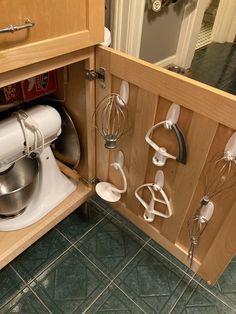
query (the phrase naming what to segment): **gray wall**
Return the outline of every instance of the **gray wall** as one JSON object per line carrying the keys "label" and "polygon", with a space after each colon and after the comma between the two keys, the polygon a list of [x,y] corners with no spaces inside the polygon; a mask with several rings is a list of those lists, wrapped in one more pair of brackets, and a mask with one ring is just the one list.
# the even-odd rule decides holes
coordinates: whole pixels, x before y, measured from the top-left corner
{"label": "gray wall", "polygon": [[148,6],[149,0],[146,3],[144,17],[141,44],[140,54],[140,58],[150,62],[155,63],[172,55],[176,53],[181,24],[183,18],[184,8],[184,1],[182,0],[163,9],[157,13],[153,12]]}
{"label": "gray wall", "polygon": [[109,0],[105,0],[105,26],[109,29],[111,29],[111,19],[110,21],[111,15],[111,1]]}

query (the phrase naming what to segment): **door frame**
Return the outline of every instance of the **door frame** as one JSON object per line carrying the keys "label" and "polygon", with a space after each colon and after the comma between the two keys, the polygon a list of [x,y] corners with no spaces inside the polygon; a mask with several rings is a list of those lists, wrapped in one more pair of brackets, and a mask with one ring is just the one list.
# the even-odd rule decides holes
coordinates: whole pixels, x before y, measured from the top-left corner
{"label": "door frame", "polygon": [[175,64],[184,68],[189,68],[191,64],[194,54],[198,36],[201,26],[204,14],[206,9],[210,5],[211,0],[198,0],[197,3],[193,1],[194,2],[188,2],[185,7],[183,19],[180,32],[178,45],[177,47]]}
{"label": "door frame", "polygon": [[[180,66],[184,68],[189,68],[191,64],[194,54],[199,32],[201,27],[202,22],[205,11],[211,2],[211,0],[199,0],[196,2],[188,2],[186,5],[183,18],[176,54],[176,58],[175,63]],[[217,12],[213,29],[212,38],[215,41],[220,42],[233,42],[236,34],[236,9],[235,0],[220,0],[219,7],[220,10],[217,10]],[[222,27],[222,17],[224,17],[225,23],[225,27]],[[221,41],[216,34],[220,29],[220,35]],[[235,9],[232,10],[233,6]]]}
{"label": "door frame", "polygon": [[145,3],[145,0],[138,0],[140,1],[132,0],[112,0],[111,7],[111,21],[112,43],[112,47],[117,50],[123,51],[132,56],[139,57],[140,51],[142,32]]}
{"label": "door frame", "polygon": [[219,6],[217,12],[214,25],[212,31],[211,37],[212,41],[216,41],[221,43],[226,42],[234,42],[234,41],[236,34],[236,1],[234,0],[220,0]]}

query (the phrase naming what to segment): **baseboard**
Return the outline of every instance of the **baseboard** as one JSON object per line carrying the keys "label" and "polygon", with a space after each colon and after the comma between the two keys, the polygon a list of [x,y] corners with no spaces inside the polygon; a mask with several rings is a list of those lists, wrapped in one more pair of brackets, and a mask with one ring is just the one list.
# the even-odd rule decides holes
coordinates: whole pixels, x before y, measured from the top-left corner
{"label": "baseboard", "polygon": [[157,62],[154,64],[162,67],[165,67],[169,65],[170,64],[174,64],[176,59],[176,55],[175,54],[171,56]]}

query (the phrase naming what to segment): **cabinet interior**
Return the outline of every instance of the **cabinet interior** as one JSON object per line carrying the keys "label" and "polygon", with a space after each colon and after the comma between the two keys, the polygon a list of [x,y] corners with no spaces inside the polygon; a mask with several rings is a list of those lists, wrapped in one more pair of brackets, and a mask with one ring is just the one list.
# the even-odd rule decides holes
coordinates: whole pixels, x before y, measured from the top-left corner
{"label": "cabinet interior", "polygon": [[[92,143],[93,129],[91,128],[94,99],[90,97],[93,93],[93,87],[94,83],[87,83],[84,78],[85,74],[85,69],[91,59],[87,57],[72,64],[68,64],[62,67],[55,69],[57,73],[57,80],[58,86],[57,91],[36,100],[36,104],[42,104],[48,100],[60,102],[60,105],[63,104],[70,115],[78,132],[81,148],[81,159],[77,168],[72,170],[60,162],[58,162],[60,170],[72,180],[77,182],[77,189],[58,206],[36,223],[28,227],[19,230],[7,232],[0,232],[0,269],[8,263],[68,215],[77,208],[89,198],[93,192],[93,189],[89,182],[94,176],[94,146]],[[9,84],[16,81],[8,80]],[[25,78],[30,77],[26,74]],[[2,111],[1,115],[5,114]]]}

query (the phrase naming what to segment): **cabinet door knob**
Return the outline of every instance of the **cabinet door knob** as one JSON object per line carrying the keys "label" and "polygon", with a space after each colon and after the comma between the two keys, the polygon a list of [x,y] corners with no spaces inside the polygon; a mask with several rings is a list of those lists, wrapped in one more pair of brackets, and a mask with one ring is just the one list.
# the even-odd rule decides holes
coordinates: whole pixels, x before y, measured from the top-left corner
{"label": "cabinet door knob", "polygon": [[19,25],[10,25],[7,27],[0,29],[0,33],[15,33],[13,32],[17,31],[33,27],[36,24],[28,20],[23,24]]}

